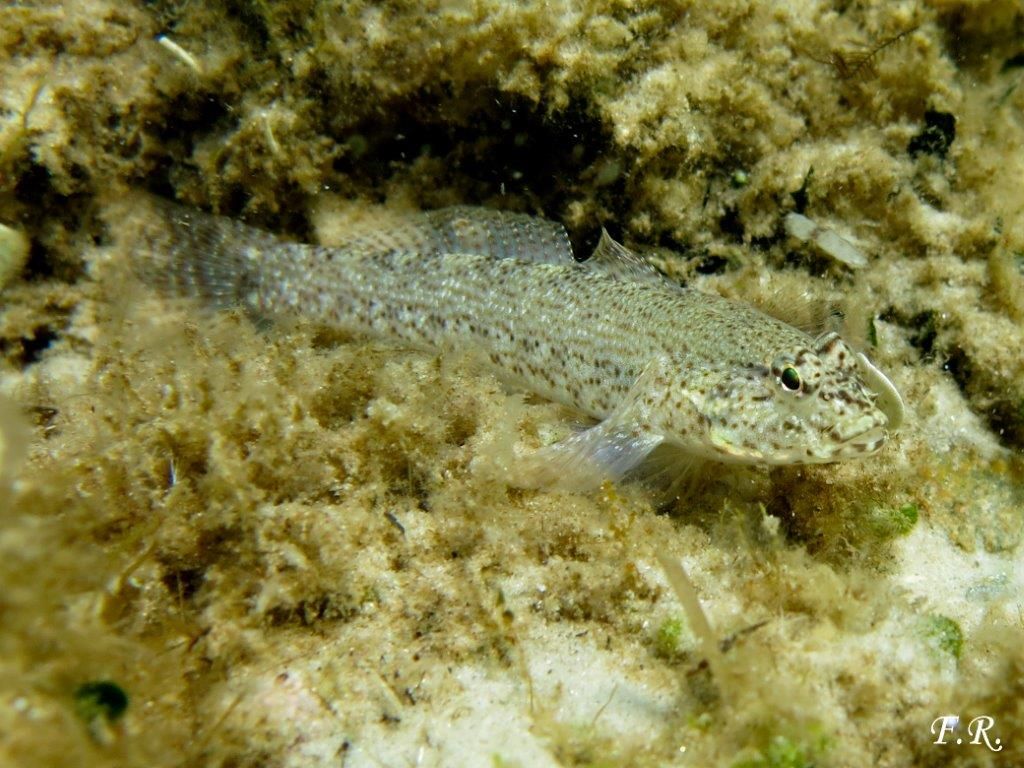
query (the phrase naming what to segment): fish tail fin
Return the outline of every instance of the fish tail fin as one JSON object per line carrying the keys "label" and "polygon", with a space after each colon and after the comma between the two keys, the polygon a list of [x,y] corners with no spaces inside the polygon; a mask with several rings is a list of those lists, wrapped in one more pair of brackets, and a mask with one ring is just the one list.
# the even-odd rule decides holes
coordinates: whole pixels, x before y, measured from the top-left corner
{"label": "fish tail fin", "polygon": [[217,308],[245,305],[254,310],[258,305],[260,263],[267,252],[281,245],[281,241],[271,235],[226,218],[186,208],[152,196],[140,198],[112,205],[108,218],[129,252],[133,271],[145,283],[168,295],[199,298],[209,305]]}

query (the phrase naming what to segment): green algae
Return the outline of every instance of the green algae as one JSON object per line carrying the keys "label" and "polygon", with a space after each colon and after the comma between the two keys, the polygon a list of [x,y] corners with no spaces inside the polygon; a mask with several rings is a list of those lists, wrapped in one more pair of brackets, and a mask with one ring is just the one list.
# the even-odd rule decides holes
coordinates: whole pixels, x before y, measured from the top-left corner
{"label": "green algae", "polygon": [[784,736],[774,736],[769,741],[768,745],[754,757],[742,759],[732,764],[733,768],[812,768],[820,763],[819,748],[792,741]]}
{"label": "green algae", "polygon": [[105,680],[84,683],[77,687],[74,693],[74,699],[76,714],[87,724],[99,719],[112,723],[118,720],[124,715],[129,703],[129,697],[116,682]]}
{"label": "green algae", "polygon": [[678,656],[683,639],[688,635],[685,619],[681,616],[665,618],[658,626],[653,639],[654,652],[659,656],[670,659]]}
{"label": "green algae", "polygon": [[913,503],[907,503],[896,507],[882,507],[872,510],[867,517],[867,522],[880,537],[890,538],[896,536],[904,536],[910,533],[919,520],[919,510],[917,505]]}
{"label": "green algae", "polygon": [[927,618],[925,629],[926,636],[937,650],[952,657],[957,660],[961,659],[964,643],[964,634],[958,623],[947,616],[936,614]]}

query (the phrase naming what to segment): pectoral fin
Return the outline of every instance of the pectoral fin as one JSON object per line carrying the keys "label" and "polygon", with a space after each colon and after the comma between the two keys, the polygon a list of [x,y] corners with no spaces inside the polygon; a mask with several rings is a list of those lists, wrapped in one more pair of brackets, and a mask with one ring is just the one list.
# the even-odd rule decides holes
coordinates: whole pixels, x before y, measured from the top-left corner
{"label": "pectoral fin", "polygon": [[607,480],[620,480],[643,461],[663,440],[662,436],[646,429],[613,423],[605,420],[562,441],[538,450],[523,460],[524,484],[528,486],[577,490],[592,490]]}
{"label": "pectoral fin", "polygon": [[656,447],[664,442],[665,436],[651,417],[649,390],[657,384],[658,373],[664,369],[665,361],[659,359],[652,362],[627,393],[618,407],[601,422],[562,441],[541,449],[523,460],[521,467],[525,471],[521,478],[527,487],[552,487],[577,490],[591,490],[607,480],[620,480],[644,461]]}

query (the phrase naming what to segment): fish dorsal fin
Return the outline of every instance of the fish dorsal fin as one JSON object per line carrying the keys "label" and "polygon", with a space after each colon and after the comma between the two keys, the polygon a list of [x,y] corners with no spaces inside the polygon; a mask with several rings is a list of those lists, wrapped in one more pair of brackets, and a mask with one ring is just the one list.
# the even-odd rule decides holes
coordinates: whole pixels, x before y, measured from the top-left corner
{"label": "fish dorsal fin", "polygon": [[381,253],[401,251],[433,255],[446,253],[479,255],[493,258],[565,265],[573,263],[572,249],[566,231],[559,223],[530,215],[469,206],[454,206],[424,212],[402,213],[383,211],[366,219],[332,244],[359,253]]}
{"label": "fish dorsal fin", "polygon": [[385,207],[374,207],[360,213],[359,219],[352,223],[347,222],[340,228],[332,222],[333,231],[327,245],[356,254],[373,254],[395,252],[429,253],[435,250],[435,238],[432,228],[422,212],[395,211]]}
{"label": "fish dorsal fin", "polygon": [[494,258],[563,265],[573,263],[572,249],[565,228],[559,223],[532,215],[468,206],[455,206],[431,211],[423,215],[433,236],[435,248],[440,251],[483,255]]}
{"label": "fish dorsal fin", "polygon": [[649,282],[665,285],[673,285],[655,267],[638,254],[630,250],[612,238],[606,229],[602,228],[600,240],[589,259],[583,263],[585,267],[597,270],[610,277],[621,280]]}

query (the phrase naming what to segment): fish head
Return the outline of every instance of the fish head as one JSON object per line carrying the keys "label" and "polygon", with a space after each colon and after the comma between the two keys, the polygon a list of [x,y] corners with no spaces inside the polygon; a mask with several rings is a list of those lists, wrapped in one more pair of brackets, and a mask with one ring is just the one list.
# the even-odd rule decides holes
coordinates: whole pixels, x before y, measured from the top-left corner
{"label": "fish head", "polygon": [[701,416],[700,453],[723,461],[775,465],[827,463],[871,455],[880,449],[902,417],[902,404],[894,386],[861,355],[856,354],[836,333],[826,333],[809,343],[775,351],[770,359],[737,366],[724,366],[707,372],[694,402]]}

